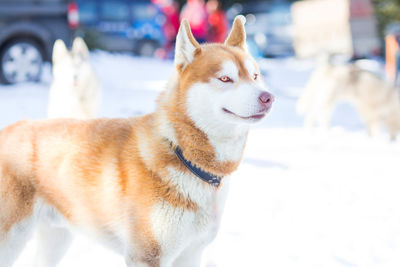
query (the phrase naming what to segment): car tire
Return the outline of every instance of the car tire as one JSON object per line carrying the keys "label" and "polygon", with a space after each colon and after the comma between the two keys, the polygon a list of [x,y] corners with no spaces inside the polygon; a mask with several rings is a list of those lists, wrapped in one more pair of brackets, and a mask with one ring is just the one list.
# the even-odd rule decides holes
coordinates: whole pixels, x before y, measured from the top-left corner
{"label": "car tire", "polygon": [[7,44],[0,52],[0,82],[6,84],[13,84],[21,82],[29,82],[33,81],[36,82],[40,80],[44,58],[43,49],[35,42],[29,39],[16,39]]}

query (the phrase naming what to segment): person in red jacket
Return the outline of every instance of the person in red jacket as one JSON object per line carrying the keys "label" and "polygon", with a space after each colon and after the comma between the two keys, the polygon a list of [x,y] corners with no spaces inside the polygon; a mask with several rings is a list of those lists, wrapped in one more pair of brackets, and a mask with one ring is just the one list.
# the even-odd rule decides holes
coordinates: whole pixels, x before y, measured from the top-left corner
{"label": "person in red jacket", "polygon": [[211,42],[217,42],[222,43],[226,39],[228,31],[228,23],[225,12],[222,8],[222,3],[218,0],[209,0],[206,5],[208,14],[209,31],[207,40]]}
{"label": "person in red jacket", "polygon": [[207,41],[208,33],[208,20],[207,22],[208,17],[206,8],[205,4],[203,0],[188,0],[186,5],[182,8],[180,19],[186,18],[189,21],[192,33],[198,42],[202,43]]}
{"label": "person in red jacket", "polygon": [[157,6],[164,16],[165,20],[162,26],[163,33],[165,38],[165,41],[163,47],[159,49],[155,52],[155,56],[159,58],[173,58],[173,51],[175,44],[175,38],[179,28],[179,3],[175,0],[151,0],[151,2]]}

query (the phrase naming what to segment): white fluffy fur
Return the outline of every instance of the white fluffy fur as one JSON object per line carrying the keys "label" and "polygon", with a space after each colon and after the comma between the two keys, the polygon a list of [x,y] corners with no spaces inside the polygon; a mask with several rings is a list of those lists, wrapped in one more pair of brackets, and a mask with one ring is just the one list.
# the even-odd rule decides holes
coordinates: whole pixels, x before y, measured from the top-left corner
{"label": "white fluffy fur", "polygon": [[194,202],[199,204],[202,207],[206,207],[210,204],[209,202],[215,190],[209,190],[214,188],[211,188],[206,184],[202,181],[196,177],[192,177],[187,174],[187,172],[180,172],[173,168],[169,168],[168,171],[170,174],[170,180],[180,193],[189,198]]}
{"label": "white fluffy fur", "polygon": [[249,59],[246,59],[244,63],[245,67],[250,75],[252,76],[257,73],[257,71],[254,61],[248,58]]}
{"label": "white fluffy fur", "polygon": [[[222,68],[218,74],[219,74],[219,77],[226,76],[230,77],[233,81],[238,81],[239,77],[238,76],[238,69],[236,65],[233,61],[229,60],[227,60],[222,64]],[[221,83],[220,85],[222,85]]]}
{"label": "white fluffy fur", "polygon": [[0,267],[10,267],[20,252],[24,247],[26,242],[30,237],[32,233],[33,228],[34,218],[29,218],[13,226],[7,236],[0,236]]}
{"label": "white fluffy fur", "polygon": [[186,267],[188,266],[195,267],[199,267],[201,262],[201,256],[204,249],[216,236],[219,226],[223,209],[225,202],[229,185],[229,179],[225,178],[221,188],[217,191],[213,188],[204,184],[191,174],[183,173],[170,169],[171,179],[174,185],[176,185],[179,191],[194,201],[199,205],[199,209],[196,213],[184,211],[180,208],[170,206],[168,203],[161,203],[153,208],[152,224],[156,239],[165,251],[169,251],[169,255],[164,255],[160,266]]}

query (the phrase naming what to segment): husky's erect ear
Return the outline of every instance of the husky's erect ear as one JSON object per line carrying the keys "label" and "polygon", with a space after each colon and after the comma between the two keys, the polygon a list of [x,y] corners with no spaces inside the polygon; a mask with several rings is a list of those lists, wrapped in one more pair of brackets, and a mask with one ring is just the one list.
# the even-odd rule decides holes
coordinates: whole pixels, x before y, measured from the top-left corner
{"label": "husky's erect ear", "polygon": [[225,42],[225,45],[234,46],[246,50],[246,34],[244,25],[246,21],[245,17],[243,15],[239,15],[235,17],[232,28]]}
{"label": "husky's erect ear", "polygon": [[59,62],[64,59],[64,58],[69,56],[69,53],[66,47],[64,42],[60,39],[57,39],[54,44],[53,49],[52,58],[53,64]]}
{"label": "husky's erect ear", "polygon": [[75,54],[79,55],[83,58],[85,59],[88,58],[89,54],[89,51],[84,41],[81,37],[76,37],[73,42],[72,48],[72,52]]}
{"label": "husky's erect ear", "polygon": [[175,57],[174,61],[176,67],[182,69],[193,61],[196,49],[200,49],[200,45],[195,39],[191,31],[190,26],[187,20],[183,19],[181,22],[179,30],[176,38]]}

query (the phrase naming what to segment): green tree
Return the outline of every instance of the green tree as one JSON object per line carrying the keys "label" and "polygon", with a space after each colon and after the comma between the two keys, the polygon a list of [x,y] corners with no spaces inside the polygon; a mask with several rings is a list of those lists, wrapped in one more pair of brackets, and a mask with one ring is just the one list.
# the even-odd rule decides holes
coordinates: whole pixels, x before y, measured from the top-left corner
{"label": "green tree", "polygon": [[372,0],[372,1],[374,5],[377,18],[379,27],[379,31],[382,37],[386,33],[384,32],[387,25],[393,22],[400,22],[400,0]]}

